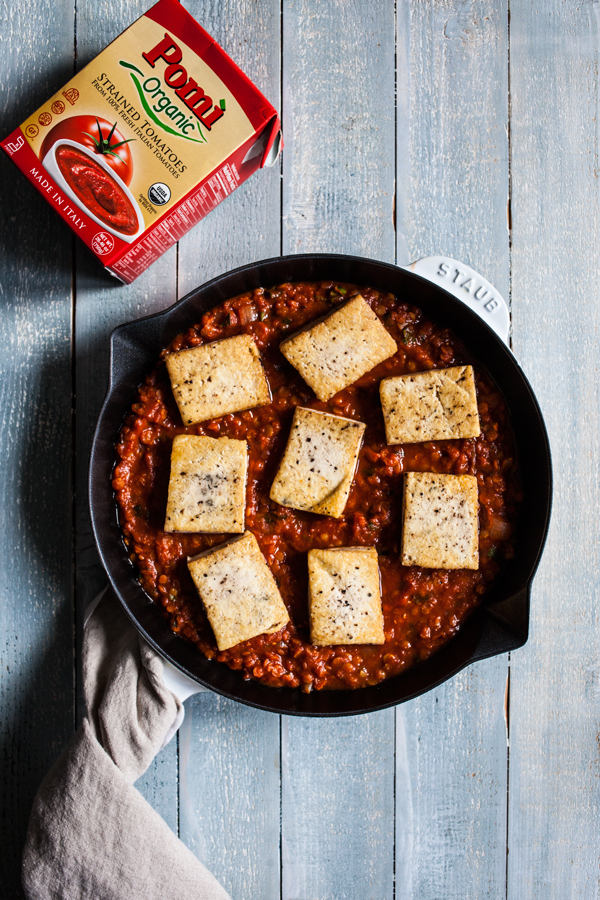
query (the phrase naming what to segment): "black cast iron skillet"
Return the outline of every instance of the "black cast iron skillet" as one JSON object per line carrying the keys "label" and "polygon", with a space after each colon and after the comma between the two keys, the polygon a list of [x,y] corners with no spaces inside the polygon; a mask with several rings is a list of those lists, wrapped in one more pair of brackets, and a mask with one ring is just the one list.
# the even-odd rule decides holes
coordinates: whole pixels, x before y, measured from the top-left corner
{"label": "black cast iron skillet", "polygon": [[[90,469],[89,495],[93,530],[102,562],[123,608],[145,639],[161,654],[197,682],[229,698],[270,711],[304,716],[332,716],[365,713],[401,703],[437,686],[474,661],[519,648],[527,641],[531,584],[544,545],[550,517],[552,482],[549,444],[541,413],[528,381],[510,351],[480,317],[440,287],[412,273],[388,264],[350,256],[315,254],[276,258],[243,267],[208,282],[162,313],[117,327],[111,338],[110,381],[93,440]],[[138,386],[157,361],[161,350],[179,333],[200,320],[203,313],[224,300],[260,286],[269,287],[288,281],[315,281],[330,279],[387,290],[422,309],[434,322],[451,327],[471,352],[487,369],[506,398],[517,445],[517,453],[524,496],[516,536],[514,558],[508,561],[484,600],[463,625],[458,634],[429,659],[376,686],[356,690],[303,693],[298,689],[267,687],[253,681],[244,681],[241,674],[216,661],[208,661],[196,647],[172,633],[160,610],[141,588],[121,537],[111,480],[115,459],[114,447],[124,418],[136,396]]]}

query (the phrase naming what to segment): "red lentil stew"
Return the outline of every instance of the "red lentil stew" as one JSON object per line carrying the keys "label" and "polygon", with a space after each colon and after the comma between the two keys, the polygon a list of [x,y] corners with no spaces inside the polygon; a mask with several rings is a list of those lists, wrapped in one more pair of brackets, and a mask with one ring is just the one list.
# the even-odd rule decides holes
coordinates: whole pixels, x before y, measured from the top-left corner
{"label": "red lentil stew", "polygon": [[[379,683],[432,654],[456,633],[467,616],[481,601],[504,561],[513,555],[512,537],[520,496],[514,444],[505,401],[495,385],[452,332],[426,319],[420,310],[391,295],[369,288],[331,282],[283,284],[271,289],[256,289],[220,304],[172,342],[139,389],[139,395],[123,425],[116,448],[118,460],[113,479],[125,544],[144,590],[161,605],[173,631],[194,644],[207,656],[269,686],[311,689],[351,689]],[[187,558],[226,540],[230,536],[163,532],[173,437],[182,433],[246,439],[249,449],[246,527],[253,532],[276,579],[290,614],[290,622],[276,634],[261,635],[220,653],[187,567]],[[336,519],[282,507],[269,499],[269,491],[288,437],[294,408],[299,405],[359,420],[367,425],[353,486],[342,518]],[[480,517],[480,570],[445,570],[402,566],[400,559],[402,473],[408,471],[475,475],[478,481]],[[327,402],[320,402],[278,349],[282,339],[360,291],[398,344],[398,352]],[[307,550],[340,546],[374,546],[379,554],[386,644],[315,647],[309,641]],[[172,394],[164,360],[165,354],[242,333],[251,334],[260,351],[274,399],[270,405],[184,427]],[[474,365],[482,433],[476,438],[387,446],[378,391],[382,377],[465,364]]]}

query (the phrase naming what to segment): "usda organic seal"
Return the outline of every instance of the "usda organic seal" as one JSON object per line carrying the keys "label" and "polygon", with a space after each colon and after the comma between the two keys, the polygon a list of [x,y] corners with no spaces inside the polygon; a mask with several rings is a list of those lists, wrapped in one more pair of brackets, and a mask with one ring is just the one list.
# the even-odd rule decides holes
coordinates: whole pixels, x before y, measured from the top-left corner
{"label": "usda organic seal", "polygon": [[161,206],[167,203],[171,196],[171,192],[168,186],[163,183],[158,182],[151,185],[148,191],[148,199],[155,205]]}

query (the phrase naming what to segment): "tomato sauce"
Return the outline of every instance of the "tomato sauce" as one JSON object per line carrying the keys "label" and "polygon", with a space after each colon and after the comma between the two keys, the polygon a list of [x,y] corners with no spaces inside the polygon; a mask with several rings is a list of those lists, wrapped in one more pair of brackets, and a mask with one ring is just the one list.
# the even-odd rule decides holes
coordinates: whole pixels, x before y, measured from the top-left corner
{"label": "tomato sauce", "polygon": [[[520,496],[514,445],[505,402],[497,387],[451,332],[432,323],[416,308],[391,295],[368,288],[359,289],[398,344],[398,353],[325,403],[319,400],[277,348],[283,338],[360,291],[355,286],[331,282],[285,284],[269,290],[258,289],[222,303],[173,341],[139,389],[139,396],[125,422],[116,447],[118,459],[113,480],[125,543],[143,588],[163,609],[173,631],[196,645],[205,655],[267,685],[311,689],[347,689],[373,685],[430,656],[456,633],[465,619],[480,602],[504,561],[513,555],[512,537]],[[259,636],[220,653],[186,566],[186,558],[226,540],[228,535],[166,534],[163,530],[168,485],[172,437],[182,433],[246,439],[249,449],[246,526],[254,533],[279,586],[292,620],[277,634]],[[367,425],[354,483],[342,518],[335,519],[282,507],[269,499],[269,490],[287,440],[293,412],[297,404],[359,420]],[[437,570],[401,566],[400,555],[402,473],[408,470],[473,475],[478,479],[480,512],[480,570]],[[386,644],[316,647],[309,642],[307,552],[310,548],[373,546],[379,551]],[[259,347],[274,399],[271,405],[184,427],[174,401],[164,363],[164,354],[241,333],[251,334]],[[474,365],[482,434],[478,438],[387,446],[378,389],[382,377],[464,364]]]}
{"label": "tomato sauce", "polygon": [[86,153],[68,145],[64,145],[57,148],[55,156],[59,168],[69,186],[87,209],[108,226],[126,235],[133,235],[138,231],[139,225],[137,216],[133,205],[123,190],[109,174]]}

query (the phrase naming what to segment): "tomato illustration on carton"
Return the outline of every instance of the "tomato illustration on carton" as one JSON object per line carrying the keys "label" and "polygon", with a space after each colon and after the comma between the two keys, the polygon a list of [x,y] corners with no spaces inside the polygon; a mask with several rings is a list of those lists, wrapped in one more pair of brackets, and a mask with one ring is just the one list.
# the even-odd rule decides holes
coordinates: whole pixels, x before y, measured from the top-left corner
{"label": "tomato illustration on carton", "polygon": [[104,50],[0,145],[110,272],[127,283],[133,279],[259,168],[274,163],[280,147],[280,122],[275,110],[228,56],[176,0],[161,0]]}
{"label": "tomato illustration on carton", "polygon": [[81,115],[66,118],[53,127],[43,140],[40,151],[40,161],[67,196],[95,221],[123,240],[131,243],[144,229],[144,220],[138,205],[128,187],[133,177],[133,160],[129,144],[134,139],[125,137],[117,130],[116,125],[98,117]]}
{"label": "tomato illustration on carton", "polygon": [[111,124],[107,120],[93,116],[76,115],[66,118],[53,127],[43,140],[40,152],[40,161],[44,159],[53,144],[63,139],[73,141],[91,150],[96,154],[104,157],[106,161],[126,184],[130,184],[133,173],[133,161],[131,151],[128,145],[134,138],[126,139],[117,129],[117,123]]}

